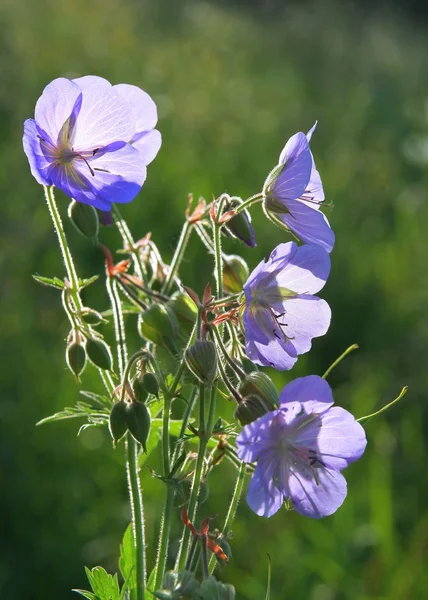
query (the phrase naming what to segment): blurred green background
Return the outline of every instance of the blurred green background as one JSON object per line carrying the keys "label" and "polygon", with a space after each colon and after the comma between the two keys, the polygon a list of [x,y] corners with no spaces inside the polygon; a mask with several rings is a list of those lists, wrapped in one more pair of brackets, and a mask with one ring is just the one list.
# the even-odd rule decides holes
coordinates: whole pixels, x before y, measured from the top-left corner
{"label": "blurred green background", "polygon": [[[76,597],[70,588],[87,586],[83,566],[100,564],[113,571],[117,568],[118,546],[129,519],[122,450],[113,451],[108,436],[97,428],[76,437],[78,423],[72,421],[35,428],[35,422],[78,399],[78,389],[65,366],[63,354],[68,325],[56,291],[36,284],[30,275],[63,276],[62,264],[40,187],[31,176],[21,145],[22,120],[33,115],[34,105],[44,86],[55,77],[97,74],[114,82],[135,83],[150,93],[158,104],[163,146],[137,199],[122,210],[136,238],[150,230],[168,261],[180,229],[188,191],[209,198],[224,191],[245,197],[258,191],[289,136],[320,121],[312,146],[333,211],[327,212],[337,236],[331,276],[323,294],[333,308],[332,328],[292,372],[277,376],[278,387],[296,375],[320,373],[352,342],[361,347],[330,376],[337,402],[361,417],[394,398],[406,383],[411,389],[402,404],[366,425],[369,445],[363,459],[347,471],[349,498],[335,516],[316,522],[282,511],[269,520],[258,518],[242,503],[234,526],[233,559],[222,575],[236,586],[238,598],[261,600],[265,594],[268,552],[272,557],[272,599],[318,600],[425,599],[428,593],[428,520],[426,463],[428,308],[427,232],[428,128],[427,28],[421,12],[404,12],[406,2],[369,10],[370,3],[322,2],[227,2],[107,0],[2,0],[0,7],[0,87],[1,293],[0,510],[2,525],[0,568],[0,597],[10,600],[52,600]],[[254,209],[253,216],[259,247],[243,253],[252,267],[286,236]],[[150,558],[154,555],[162,485],[143,471]],[[213,478],[207,514],[225,514],[235,475],[225,463]],[[103,258],[66,224],[80,275],[103,273]],[[210,276],[210,265],[195,240],[183,269],[184,282],[200,290]],[[97,282],[84,298],[101,310],[108,305],[102,281]],[[91,389],[99,384],[88,368],[82,388]],[[104,231],[102,237],[112,246],[121,243],[114,231]],[[242,252],[239,243],[229,242],[226,251]],[[67,199],[58,193],[63,215]]]}

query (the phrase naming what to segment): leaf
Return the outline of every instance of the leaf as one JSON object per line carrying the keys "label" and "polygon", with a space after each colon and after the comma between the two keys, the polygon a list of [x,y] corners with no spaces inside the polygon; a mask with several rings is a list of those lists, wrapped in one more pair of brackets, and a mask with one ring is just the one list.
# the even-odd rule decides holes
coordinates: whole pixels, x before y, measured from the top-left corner
{"label": "leaf", "polygon": [[95,282],[99,277],[99,275],[95,275],[91,277],[86,279],[79,279],[78,284],[80,289],[84,289],[83,288],[88,286]]}
{"label": "leaf", "polygon": [[96,595],[88,591],[79,589],[72,589],[72,591],[77,593],[86,598],[89,600],[99,600]]}
{"label": "leaf", "polygon": [[83,390],[79,393],[93,402],[96,407],[97,405],[101,407],[106,406],[111,409],[112,403],[111,399],[107,396],[88,391],[83,391]]}
{"label": "leaf", "polygon": [[98,566],[90,570],[86,567],[85,569],[88,579],[94,592],[99,600],[119,600],[119,587],[117,573],[113,576],[106,572],[104,568]]}
{"label": "leaf", "polygon": [[73,407],[67,407],[60,411],[39,421],[36,425],[38,426],[43,424],[62,420],[82,417],[86,417],[91,424],[102,424],[108,421],[109,413],[104,410],[99,410],[95,409],[89,404],[83,402],[79,402]]}
{"label": "leaf", "polygon": [[33,275],[33,278],[38,282],[44,285],[55,288],[56,289],[62,290],[65,286],[63,281],[56,277],[53,278],[49,278],[37,275]]}
{"label": "leaf", "polygon": [[127,585],[130,590],[136,589],[136,557],[133,534],[132,524],[129,524],[123,537],[122,543],[120,546],[120,553],[119,566],[123,579],[128,582]]}
{"label": "leaf", "polygon": [[156,570],[157,569],[153,568],[148,579],[144,595],[144,600],[153,600],[153,595],[155,580]]}

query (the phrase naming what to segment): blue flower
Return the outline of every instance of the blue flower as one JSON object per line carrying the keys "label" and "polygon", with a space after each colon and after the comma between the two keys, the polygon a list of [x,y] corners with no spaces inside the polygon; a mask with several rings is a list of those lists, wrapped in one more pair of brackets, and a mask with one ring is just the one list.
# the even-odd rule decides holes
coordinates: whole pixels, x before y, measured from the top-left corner
{"label": "blue flower", "polygon": [[161,143],[160,133],[154,129],[157,119],[156,107],[153,101],[145,92],[134,86],[122,84],[113,87],[107,80],[94,76],[88,76],[73,80],[59,78],[50,83],[44,90],[36,105],[34,119],[26,119],[24,126],[23,146],[33,175],[40,184],[48,186],[54,185],[76,201],[86,203],[105,211],[110,209],[113,202],[123,203],[130,202],[140,190],[146,178],[146,167],[157,154]]}
{"label": "blue flower", "polygon": [[247,501],[251,509],[260,516],[270,517],[280,509],[284,501],[291,501],[295,510],[304,516],[318,518],[330,515],[340,507],[347,494],[346,480],[340,472],[363,455],[367,442],[364,430],[349,412],[339,407],[335,407],[330,386],[322,377],[314,375],[297,379],[285,386],[281,392],[279,409],[270,412],[244,427],[236,440],[238,455],[244,462],[258,462],[248,487]]}

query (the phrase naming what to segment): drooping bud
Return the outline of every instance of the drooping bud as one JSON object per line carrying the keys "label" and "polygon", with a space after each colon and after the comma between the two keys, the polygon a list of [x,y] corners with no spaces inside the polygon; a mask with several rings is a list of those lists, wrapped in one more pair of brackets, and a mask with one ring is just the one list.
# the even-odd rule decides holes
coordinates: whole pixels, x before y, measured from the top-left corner
{"label": "drooping bud", "polygon": [[97,241],[99,229],[99,223],[97,211],[90,205],[72,200],[68,208],[68,214],[72,223],[78,232],[83,236],[95,242]]}
{"label": "drooping bud", "polygon": [[132,384],[132,388],[134,397],[136,401],[141,402],[145,402],[148,396],[148,392],[143,384],[142,379],[142,378],[137,376],[133,379]]}
{"label": "drooping bud", "polygon": [[[245,208],[233,217],[226,223],[225,227],[231,236],[240,240],[250,247],[254,247],[258,244],[256,242],[254,229],[251,223],[251,217],[249,212]],[[242,204],[242,200],[237,197],[228,197],[224,204],[224,213],[237,208]]]}
{"label": "drooping bud", "polygon": [[173,353],[177,352],[175,341],[178,335],[178,323],[173,311],[163,305],[158,303],[151,306],[145,311],[141,315],[139,323],[139,329],[141,336],[154,343],[164,346]]}
{"label": "drooping bud", "polygon": [[87,340],[86,347],[86,351],[87,355],[90,360],[95,366],[105,370],[112,371],[112,357],[110,349],[106,343],[103,340],[91,338]]}
{"label": "drooping bud", "polygon": [[80,316],[82,320],[86,323],[90,325],[96,326],[103,322],[107,322],[106,321],[100,313],[94,310],[89,308],[85,308],[80,312]]}
{"label": "drooping bud", "polygon": [[214,343],[208,340],[198,340],[188,348],[185,353],[185,357],[186,363],[189,369],[197,378],[200,382],[210,384],[215,380],[217,369],[217,360],[216,351]]}
{"label": "drooping bud", "polygon": [[125,410],[125,417],[127,426],[134,439],[142,445],[144,452],[147,452],[146,445],[150,430],[151,418],[150,412],[145,404],[140,402],[133,402],[126,405]]}
{"label": "drooping bud", "polygon": [[223,271],[223,281],[225,290],[229,293],[233,294],[241,292],[246,281],[247,281],[249,274],[249,270],[247,265],[243,258],[237,255],[224,256]]}
{"label": "drooping bud", "polygon": [[263,416],[273,409],[259,396],[255,394],[250,394],[240,401],[235,411],[234,416],[242,425],[246,425],[256,420],[260,417]]}
{"label": "drooping bud", "polygon": [[175,292],[166,305],[172,310],[176,317],[180,326],[188,333],[192,330],[197,316],[197,307],[188,294],[181,292]]}
{"label": "drooping bud", "polygon": [[157,398],[159,397],[159,383],[156,377],[153,373],[147,372],[142,376],[142,385],[146,392],[153,395]]}
{"label": "drooping bud", "polygon": [[255,371],[259,371],[259,369],[255,363],[254,363],[249,359],[245,357],[241,360],[243,370],[248,374],[253,372]]}
{"label": "drooping bud", "polygon": [[279,396],[276,388],[270,377],[263,372],[259,371],[254,371],[246,375],[245,379],[242,381],[238,389],[239,393],[244,397],[251,395],[255,395],[261,398],[269,410],[274,410],[279,405]]}
{"label": "drooping bud", "polygon": [[126,404],[124,401],[120,401],[113,404],[109,419],[109,430],[114,443],[118,442],[125,434],[128,428],[126,421]]}
{"label": "drooping bud", "polygon": [[198,596],[200,600],[235,600],[235,590],[233,586],[229,584],[224,584],[216,580],[214,576],[210,576],[202,582],[199,592],[199,596]]}
{"label": "drooping bud", "polygon": [[78,380],[86,365],[86,353],[84,347],[79,341],[75,340],[68,344],[66,350],[66,361],[67,365],[72,372]]}
{"label": "drooping bud", "polygon": [[[223,537],[218,537],[215,541],[215,542],[222,550],[226,556],[228,560],[229,560],[232,555],[232,553],[230,545],[227,540]],[[222,559],[217,559],[219,563],[223,566],[224,565],[224,561],[220,560]]]}

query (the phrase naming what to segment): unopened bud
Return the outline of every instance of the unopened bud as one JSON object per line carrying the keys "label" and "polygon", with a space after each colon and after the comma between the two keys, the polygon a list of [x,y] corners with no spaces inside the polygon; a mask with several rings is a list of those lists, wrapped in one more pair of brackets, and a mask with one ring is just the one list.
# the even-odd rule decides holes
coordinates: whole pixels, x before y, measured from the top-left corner
{"label": "unopened bud", "polygon": [[273,409],[261,397],[251,393],[240,401],[235,411],[234,416],[242,425],[246,425],[256,420],[260,417],[263,416]]}
{"label": "unopened bud", "polygon": [[214,343],[208,340],[198,340],[188,348],[185,353],[185,357],[186,363],[189,369],[197,378],[200,382],[210,384],[215,380],[217,369],[217,360],[216,351]]}
{"label": "unopened bud", "polygon": [[82,344],[78,341],[74,341],[67,345],[66,354],[66,361],[69,368],[78,380],[81,373],[83,372],[86,365],[86,353],[84,348]]}
{"label": "unopened bud", "polygon": [[159,396],[159,385],[158,381],[156,377],[153,373],[147,372],[142,377],[142,385],[146,392],[155,396],[158,398]]}
{"label": "unopened bud", "polygon": [[139,324],[140,332],[141,336],[154,343],[165,346],[172,352],[176,352],[175,340],[178,334],[178,325],[177,320],[173,312],[162,304],[154,304],[142,313]]}
{"label": "unopened bud", "polygon": [[86,351],[89,359],[95,366],[105,370],[112,371],[112,356],[109,348],[105,342],[100,339],[95,339],[91,338],[87,340],[86,347]]}
{"label": "unopened bud", "polygon": [[246,281],[247,281],[249,274],[249,269],[244,259],[237,255],[232,255],[224,257],[223,272],[223,282],[226,291],[233,294],[241,292]]}
{"label": "unopened bud", "polygon": [[259,371],[254,371],[246,375],[246,376],[238,388],[239,393],[244,397],[248,396],[251,394],[255,395],[261,398],[267,406],[269,410],[273,410],[279,405],[279,396],[276,388],[270,377],[263,372]]}
{"label": "unopened bud", "polygon": [[180,326],[187,331],[190,332],[192,329],[196,320],[197,314],[197,307],[188,294],[181,292],[175,292],[166,305],[172,310],[176,317]]}
{"label": "unopened bud", "polygon": [[[228,560],[229,560],[232,555],[231,547],[227,540],[223,537],[218,537],[215,541],[215,542],[222,550],[226,556]],[[225,564],[223,563],[225,562],[218,558],[218,562],[222,565]]]}
{"label": "unopened bud", "polygon": [[101,314],[96,311],[92,309],[84,309],[80,314],[81,319],[86,323],[90,325],[97,325],[101,323],[106,321]]}
{"label": "unopened bud", "polygon": [[125,434],[127,430],[126,415],[126,404],[124,401],[120,401],[113,404],[109,419],[109,428],[111,436],[114,442],[115,443],[121,439]]}
{"label": "unopened bud", "polygon": [[134,439],[142,445],[144,452],[147,452],[146,445],[150,430],[151,418],[150,412],[145,404],[138,402],[132,402],[134,403],[127,404],[125,408],[125,417],[127,426]]}
{"label": "unopened bud", "polygon": [[243,357],[241,362],[243,370],[248,374],[257,371],[258,373],[259,369],[256,364],[255,364],[249,359],[245,357]]}
{"label": "unopened bud", "polygon": [[99,222],[97,212],[93,206],[72,200],[68,209],[68,214],[71,221],[78,232],[88,239],[95,241],[97,240],[99,228]]}
{"label": "unopened bud", "polygon": [[[240,240],[250,247],[256,247],[255,233],[251,221],[251,217],[249,213],[245,208],[235,216],[230,219],[225,226],[228,232],[234,237]],[[224,212],[226,212],[237,208],[242,204],[242,200],[237,197],[230,197],[224,204]]]}
{"label": "unopened bud", "polygon": [[142,379],[139,377],[135,377],[132,382],[132,387],[133,393],[135,400],[141,402],[145,402],[148,396],[148,393],[146,389],[143,384]]}

